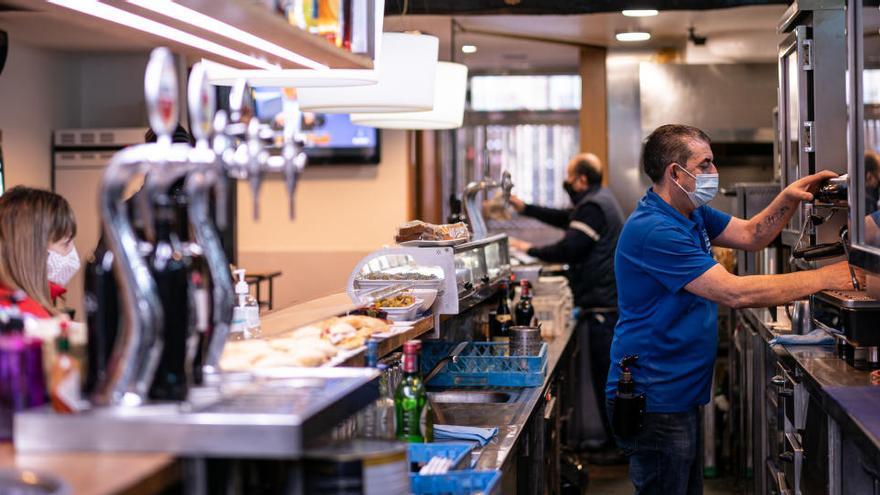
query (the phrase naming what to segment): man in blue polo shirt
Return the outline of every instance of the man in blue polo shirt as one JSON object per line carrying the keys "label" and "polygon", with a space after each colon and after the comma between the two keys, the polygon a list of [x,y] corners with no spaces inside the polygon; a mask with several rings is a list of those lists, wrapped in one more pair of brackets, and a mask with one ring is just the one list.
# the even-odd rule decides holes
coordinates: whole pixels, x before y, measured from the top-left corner
{"label": "man in blue polo shirt", "polygon": [[643,149],[643,168],[654,183],[625,224],[619,239],[615,260],[619,313],[611,350],[611,365],[606,390],[611,417],[620,370],[616,363],[626,355],[640,356],[632,370],[637,392],[646,394],[647,412],[642,429],[631,438],[615,438],[630,461],[630,477],[638,494],[702,494],[701,445],[699,435],[699,406],[708,403],[717,344],[717,303],[737,308],[779,305],[824,289],[853,289],[848,263],[841,262],[815,270],[781,275],[735,276],[726,271],[711,255],[711,244],[753,251],[767,246],[788,222],[801,201],[813,199],[811,192],[824,180],[837,175],[827,170],[801,179],[785,188],[764,211],[749,220],[732,217],[706,205],[718,190],[718,177],[708,135],[696,128],[682,125],[663,125],[648,136]]}

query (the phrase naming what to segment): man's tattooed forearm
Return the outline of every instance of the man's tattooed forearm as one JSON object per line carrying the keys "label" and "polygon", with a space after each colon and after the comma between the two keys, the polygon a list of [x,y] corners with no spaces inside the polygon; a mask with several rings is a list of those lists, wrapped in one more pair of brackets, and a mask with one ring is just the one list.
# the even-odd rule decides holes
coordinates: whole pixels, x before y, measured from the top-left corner
{"label": "man's tattooed forearm", "polygon": [[756,235],[760,236],[764,234],[769,230],[775,230],[775,226],[784,218],[790,207],[784,204],[781,208],[770,214],[756,226]]}

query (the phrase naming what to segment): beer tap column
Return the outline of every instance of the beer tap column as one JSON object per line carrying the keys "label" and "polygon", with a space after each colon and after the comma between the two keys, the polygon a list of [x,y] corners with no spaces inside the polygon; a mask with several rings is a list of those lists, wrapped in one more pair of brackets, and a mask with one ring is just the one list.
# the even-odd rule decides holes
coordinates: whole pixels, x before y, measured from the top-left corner
{"label": "beer tap column", "polygon": [[[187,176],[185,187],[189,200],[188,215],[196,240],[201,247],[211,278],[212,315],[210,332],[207,343],[203,349],[205,353],[203,364],[207,371],[214,371],[218,364],[228,335],[233,311],[233,287],[229,271],[229,265],[218,233],[210,216],[210,194],[214,193],[219,216],[225,224],[226,170],[220,157],[230,142],[223,132],[226,125],[226,113],[221,111],[215,114],[216,104],[212,87],[208,84],[204,67],[198,63],[191,72],[188,89],[188,97],[192,128],[196,143],[192,159],[200,166]],[[209,143],[212,131],[220,131],[214,137],[213,152]]]}
{"label": "beer tap column", "polygon": [[99,405],[137,406],[145,402],[162,350],[161,323],[164,315],[153,277],[138,248],[138,240],[129,221],[123,196],[126,185],[137,175],[147,173],[153,163],[161,160],[171,147],[171,135],[177,123],[177,82],[172,55],[166,48],[153,50],[145,75],[145,93],[150,123],[158,138],[157,143],[134,146],[123,150],[113,156],[102,179],[100,198],[100,212],[109,247],[114,255],[114,267],[122,298],[122,326],[114,344],[106,375],[96,386],[93,401]]}

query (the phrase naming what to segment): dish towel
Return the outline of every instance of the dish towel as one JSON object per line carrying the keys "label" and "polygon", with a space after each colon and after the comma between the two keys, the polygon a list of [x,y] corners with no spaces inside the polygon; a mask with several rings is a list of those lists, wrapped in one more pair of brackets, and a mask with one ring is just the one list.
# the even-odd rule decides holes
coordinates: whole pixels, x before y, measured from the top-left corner
{"label": "dish towel", "polygon": [[779,335],[770,340],[771,345],[781,344],[782,345],[825,345],[834,343],[834,338],[828,333],[822,329],[816,329],[804,335],[795,334]]}
{"label": "dish towel", "polygon": [[435,424],[433,427],[434,437],[435,441],[448,440],[459,440],[476,441],[480,443],[480,446],[485,446],[498,432],[498,427],[493,427],[489,428],[449,425]]}

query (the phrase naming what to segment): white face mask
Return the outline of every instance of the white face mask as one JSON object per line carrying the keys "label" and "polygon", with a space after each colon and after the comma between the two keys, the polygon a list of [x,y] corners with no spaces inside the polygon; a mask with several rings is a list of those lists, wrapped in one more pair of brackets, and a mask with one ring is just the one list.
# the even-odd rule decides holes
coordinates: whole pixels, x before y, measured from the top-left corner
{"label": "white face mask", "polygon": [[688,197],[694,206],[698,208],[710,202],[717,194],[719,183],[719,176],[717,173],[711,174],[702,174],[695,176],[682,167],[676,164],[677,167],[687,174],[695,179],[695,189],[692,193],[686,190],[676,181],[672,180]]}
{"label": "white face mask", "polygon": [[66,255],[62,255],[50,250],[47,263],[47,272],[49,281],[65,287],[80,268],[80,260],[75,246]]}

